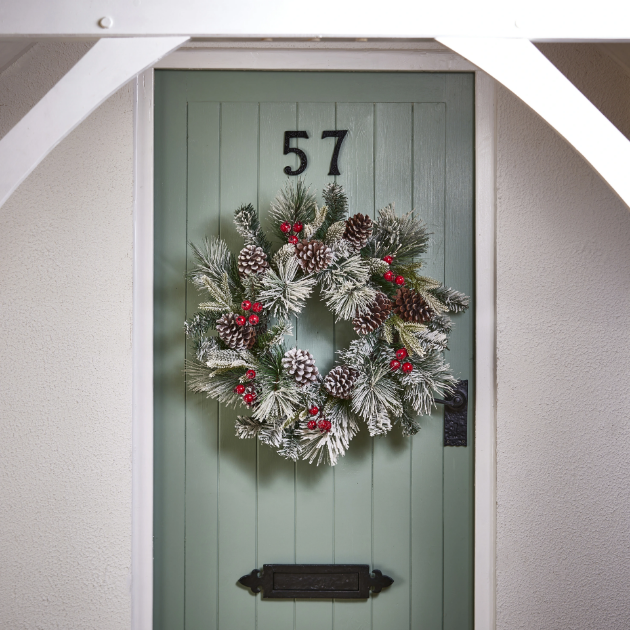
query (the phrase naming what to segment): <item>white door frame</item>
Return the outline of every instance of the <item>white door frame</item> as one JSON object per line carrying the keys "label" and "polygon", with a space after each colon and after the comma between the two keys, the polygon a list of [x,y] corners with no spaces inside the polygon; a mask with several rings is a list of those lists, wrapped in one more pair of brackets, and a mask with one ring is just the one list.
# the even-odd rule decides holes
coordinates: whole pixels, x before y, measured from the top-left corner
{"label": "white door frame", "polygon": [[[495,358],[496,354],[495,237],[495,84],[493,79],[453,53],[434,43],[336,43],[328,45],[305,43],[235,43],[195,44],[177,51],[160,62],[159,68],[202,69],[409,71],[475,71],[475,133],[476,155],[475,245],[476,249],[475,417],[474,630],[495,630],[496,438],[495,402],[496,398]],[[133,463],[132,630],[152,630],[153,552],[153,190],[153,69],[140,74],[136,81],[135,124],[134,276],[133,289]]]}

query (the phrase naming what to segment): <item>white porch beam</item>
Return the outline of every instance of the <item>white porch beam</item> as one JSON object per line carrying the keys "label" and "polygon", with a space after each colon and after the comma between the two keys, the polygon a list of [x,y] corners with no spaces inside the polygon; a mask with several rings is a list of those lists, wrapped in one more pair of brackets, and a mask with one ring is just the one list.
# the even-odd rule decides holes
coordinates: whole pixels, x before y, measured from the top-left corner
{"label": "white porch beam", "polygon": [[163,56],[186,41],[188,37],[163,37],[159,38],[135,38],[99,40],[77,63],[0,141],[0,208],[19,185],[57,144],[113,93],[139,73],[151,66]]}
{"label": "white porch beam", "polygon": [[630,142],[566,77],[529,41],[519,40],[446,38],[437,38],[438,41],[472,62],[510,90],[545,120],[581,154],[630,208],[630,178],[627,173],[630,166]]}
{"label": "white porch beam", "polygon": [[569,0],[533,0],[510,2],[503,0],[450,0],[446,2],[421,2],[409,0],[390,0],[385,4],[377,0],[322,0],[298,3],[288,0],[242,0],[238,3],[221,0],[144,0],[140,2],[125,0],[101,0],[94,2],[75,0],[6,0],[0,4],[0,36],[81,36],[86,37],[187,35],[195,37],[354,37],[432,38],[436,36],[465,37],[517,37],[529,39],[630,39],[630,3],[626,0],[599,0],[596,4]]}

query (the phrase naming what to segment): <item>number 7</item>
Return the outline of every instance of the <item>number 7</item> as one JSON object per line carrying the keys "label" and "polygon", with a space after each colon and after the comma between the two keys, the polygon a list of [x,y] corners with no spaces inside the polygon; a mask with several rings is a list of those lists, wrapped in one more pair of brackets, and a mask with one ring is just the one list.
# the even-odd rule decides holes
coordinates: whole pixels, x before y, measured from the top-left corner
{"label": "number 7", "polygon": [[337,138],[333,151],[328,175],[341,175],[338,166],[338,159],[342,143],[348,132],[348,130],[336,130],[338,131],[329,130],[322,132],[322,139],[333,137]]}

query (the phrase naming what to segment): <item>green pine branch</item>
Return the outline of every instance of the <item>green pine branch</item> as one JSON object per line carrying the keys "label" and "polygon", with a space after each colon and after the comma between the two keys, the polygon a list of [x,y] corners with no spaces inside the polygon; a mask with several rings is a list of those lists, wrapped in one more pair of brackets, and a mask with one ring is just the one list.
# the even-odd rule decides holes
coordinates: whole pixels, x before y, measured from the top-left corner
{"label": "green pine branch", "polygon": [[234,213],[234,222],[237,232],[243,237],[245,245],[254,245],[262,248],[269,260],[271,257],[271,245],[267,239],[261,227],[257,212],[251,204],[240,206]]}
{"label": "green pine branch", "polygon": [[201,247],[189,242],[196,266],[188,275],[198,289],[206,288],[204,277],[208,277],[214,284],[221,284],[223,277],[227,272],[229,284],[232,290],[240,290],[241,285],[235,258],[225,242],[220,238],[214,236],[204,239]]}
{"label": "green pine branch", "polygon": [[224,272],[219,283],[217,283],[207,275],[201,276],[201,281],[213,300],[208,302],[199,303],[199,308],[203,311],[219,313],[231,312],[234,308],[234,304],[232,298],[228,276],[227,272]]}
{"label": "green pine branch", "polygon": [[218,313],[207,312],[196,313],[184,323],[185,332],[186,336],[192,339],[197,339],[207,335],[209,330],[215,327],[216,321],[220,316]]}
{"label": "green pine branch", "polygon": [[303,179],[300,178],[296,180],[288,180],[284,188],[280,190],[278,194],[271,204],[270,213],[273,231],[282,241],[286,241],[286,234],[281,231],[280,227],[284,221],[293,225],[297,222],[307,225],[314,220],[317,206],[315,196],[305,184]]}
{"label": "green pine branch", "polygon": [[436,287],[429,289],[428,292],[445,305],[445,310],[446,310],[456,313],[463,312],[469,308],[470,298],[464,294],[460,292],[440,284]]}
{"label": "green pine branch", "polygon": [[292,257],[285,262],[278,262],[277,272],[269,268],[261,277],[261,290],[258,299],[271,316],[286,320],[291,313],[299,314],[302,310],[316,283],[316,278],[311,276],[296,278],[299,270],[299,264],[296,258]]}
{"label": "green pine branch", "polygon": [[427,251],[429,235],[424,222],[416,218],[413,211],[400,216],[396,215],[393,205],[389,205],[379,211],[379,217],[374,223],[372,237],[365,248],[370,257],[383,258],[386,254],[394,257],[398,265],[412,263],[419,256]]}
{"label": "green pine branch", "polygon": [[293,329],[291,323],[287,320],[280,320],[264,333],[257,336],[255,346],[255,350],[262,350],[271,346],[283,344],[285,336],[293,336]]}
{"label": "green pine branch", "polygon": [[323,189],[322,196],[328,211],[324,221],[316,233],[314,239],[323,240],[329,229],[333,224],[344,221],[344,231],[345,229],[345,221],[348,211],[348,200],[342,186],[336,183],[332,182]]}
{"label": "green pine branch", "polygon": [[273,346],[264,352],[259,359],[256,379],[261,387],[261,393],[258,399],[253,416],[262,420],[278,419],[283,423],[286,418],[293,416],[303,408],[300,392],[294,379],[289,377],[285,372],[282,365],[282,359],[284,355],[284,348],[280,346]]}

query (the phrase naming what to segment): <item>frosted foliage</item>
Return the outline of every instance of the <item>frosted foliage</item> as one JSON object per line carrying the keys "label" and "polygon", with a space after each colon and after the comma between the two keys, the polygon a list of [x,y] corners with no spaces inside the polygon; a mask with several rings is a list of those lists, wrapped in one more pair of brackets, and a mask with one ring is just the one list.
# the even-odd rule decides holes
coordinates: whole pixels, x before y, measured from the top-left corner
{"label": "frosted foliage", "polygon": [[[417,258],[427,251],[428,235],[424,224],[413,212],[397,216],[392,205],[383,209],[375,222],[359,213],[347,219],[348,202],[342,187],[333,183],[323,190],[325,205],[318,208],[314,195],[302,180],[290,180],[271,205],[271,221],[280,244],[273,247],[260,226],[256,209],[246,204],[235,211],[235,228],[243,240],[238,262],[222,240],[209,237],[193,252],[197,265],[189,276],[203,296],[198,309],[185,323],[185,330],[192,343],[192,358],[186,369],[188,387],[228,406],[247,407],[248,413],[236,419],[237,437],[255,439],[292,461],[302,459],[314,464],[336,465],[360,429],[378,437],[399,429],[405,437],[416,434],[421,426],[416,415],[430,413],[434,398],[448,394],[456,382],[443,358],[453,324],[447,314],[464,311],[469,298],[433,279],[419,274],[423,262]],[[293,321],[300,316],[316,289],[336,321],[349,319],[360,336],[338,353],[337,363],[322,375],[309,348],[287,347]],[[396,357],[395,350],[405,348],[404,367]],[[391,280],[399,275],[404,279],[404,291]]]}

